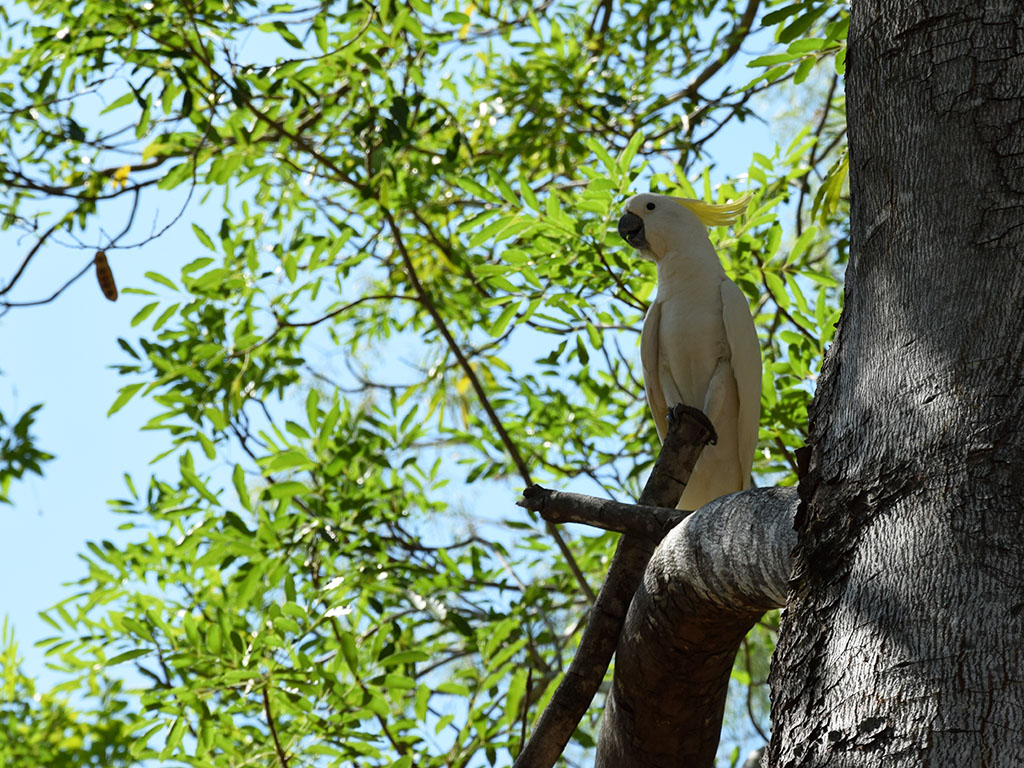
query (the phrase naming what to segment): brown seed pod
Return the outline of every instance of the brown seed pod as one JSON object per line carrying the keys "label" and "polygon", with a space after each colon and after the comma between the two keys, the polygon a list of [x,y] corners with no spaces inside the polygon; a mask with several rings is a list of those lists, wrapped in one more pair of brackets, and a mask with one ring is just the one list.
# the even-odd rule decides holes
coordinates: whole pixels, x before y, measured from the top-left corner
{"label": "brown seed pod", "polygon": [[111,301],[117,301],[118,293],[112,273],[104,251],[98,250],[95,256],[94,261],[97,279],[104,296]]}

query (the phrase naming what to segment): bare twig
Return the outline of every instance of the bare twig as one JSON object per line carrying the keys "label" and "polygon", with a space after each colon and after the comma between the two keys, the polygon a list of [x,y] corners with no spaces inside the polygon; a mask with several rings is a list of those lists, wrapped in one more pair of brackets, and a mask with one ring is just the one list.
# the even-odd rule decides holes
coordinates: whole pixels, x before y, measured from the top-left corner
{"label": "bare twig", "polygon": [[55,232],[57,228],[65,219],[63,217],[41,235],[26,256],[8,284],[0,290],[0,296],[4,295],[10,291],[20,278],[29,263],[49,237]]}
{"label": "bare twig", "polygon": [[74,275],[48,297],[44,299],[24,302],[16,302],[0,301],[0,314],[2,314],[11,308],[16,307],[38,306],[52,302],[66,289],[94,266],[94,261],[90,258],[86,265],[79,272]]}

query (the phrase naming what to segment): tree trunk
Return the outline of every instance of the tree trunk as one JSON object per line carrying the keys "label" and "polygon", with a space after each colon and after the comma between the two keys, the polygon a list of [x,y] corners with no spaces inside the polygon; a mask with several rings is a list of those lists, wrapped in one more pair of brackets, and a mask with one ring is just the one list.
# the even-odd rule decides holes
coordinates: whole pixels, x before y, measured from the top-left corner
{"label": "tree trunk", "polygon": [[828,356],[811,414],[811,470],[801,483],[793,582],[772,671],[774,728],[767,766],[1024,766],[1024,374],[1024,9],[1019,2],[964,0],[860,0],[852,5],[847,77],[852,212],[851,260],[846,279],[846,305],[837,338]]}

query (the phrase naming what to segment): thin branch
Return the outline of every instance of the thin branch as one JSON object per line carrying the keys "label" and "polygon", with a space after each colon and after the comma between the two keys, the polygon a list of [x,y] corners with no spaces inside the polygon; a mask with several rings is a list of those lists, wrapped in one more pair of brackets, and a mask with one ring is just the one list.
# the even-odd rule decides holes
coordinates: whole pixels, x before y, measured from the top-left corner
{"label": "thin branch", "polygon": [[0,296],[4,295],[10,291],[20,278],[29,263],[36,254],[47,239],[54,233],[57,228],[65,219],[61,218],[42,235],[39,238],[30,250],[9,283],[0,290]]}
{"label": "thin branch", "polygon": [[774,441],[777,447],[781,452],[788,465],[789,465],[795,476],[800,477],[801,473],[798,466],[796,459],[780,438],[776,437]]}
{"label": "thin branch", "polygon": [[750,0],[742,15],[728,35],[729,44],[719,57],[709,65],[700,73],[684,88],[666,97],[665,105],[683,99],[697,99],[699,88],[714,76],[727,63],[735,56],[749,33],[760,4],[760,0]]}
{"label": "thin branch", "polygon": [[[762,729],[755,714],[753,706],[753,694],[755,687],[755,682],[751,678],[751,683],[747,686],[746,695],[746,707],[749,720],[754,729],[761,738],[766,742],[769,740],[769,736]],[[745,636],[742,643],[746,664],[746,668],[749,674],[752,664],[749,640]],[[760,681],[762,685],[764,681]]]}
{"label": "thin branch", "polygon": [[618,271],[611,268],[606,259],[603,250],[599,245],[595,243],[594,248],[602,264],[609,275],[618,287],[628,298],[625,303],[642,312],[646,310],[646,304],[634,295],[622,281]]}
{"label": "thin branch", "polygon": [[525,489],[518,505],[539,513],[543,519],[556,524],[576,523],[650,539],[657,542],[690,513],[686,511],[669,508],[624,503],[583,494],[557,491],[534,485]]}
{"label": "thin branch", "polygon": [[163,178],[158,176],[129,186],[127,185],[107,194],[90,195],[71,192],[70,188],[44,184],[36,182],[17,172],[8,170],[10,174],[23,181],[17,181],[11,178],[3,179],[4,184],[11,187],[41,192],[54,197],[69,198],[84,202],[95,202],[113,199],[142,188],[158,184]]}
{"label": "thin branch", "polygon": [[138,207],[140,197],[140,193],[138,187],[134,188],[135,193],[129,217],[125,226],[117,236],[111,240],[104,250],[110,250],[114,248],[117,242],[129,232],[133,224]]}
{"label": "thin branch", "polygon": [[816,159],[816,150],[826,124],[828,116],[831,111],[832,102],[838,82],[839,75],[836,71],[832,78],[821,117],[812,135],[815,140],[811,147],[808,162],[808,170],[801,180],[800,189],[795,215],[796,233],[798,237],[802,234],[803,226],[803,209],[808,188],[807,179],[818,160],[826,156],[831,147],[823,152],[821,156]]}
{"label": "thin branch", "polygon": [[277,730],[274,718],[271,711],[271,706],[268,691],[269,683],[262,686],[262,690],[263,707],[280,765],[284,768],[288,768],[289,763],[278,736]]}
{"label": "thin branch", "polygon": [[[396,221],[388,208],[382,205],[381,210],[387,222],[411,283],[421,303],[427,311],[465,374],[506,450],[527,486],[533,485],[529,470],[516,445],[509,435],[468,359],[454,338],[428,292],[421,283]],[[547,527],[579,585],[589,601],[594,602],[596,597],[563,538],[556,528],[548,522]]]}
{"label": "thin branch", "polygon": [[16,302],[0,301],[0,307],[3,308],[0,314],[2,314],[11,308],[16,307],[38,306],[52,302],[66,289],[94,266],[94,262],[91,258],[84,267],[47,298],[33,301],[23,302]]}

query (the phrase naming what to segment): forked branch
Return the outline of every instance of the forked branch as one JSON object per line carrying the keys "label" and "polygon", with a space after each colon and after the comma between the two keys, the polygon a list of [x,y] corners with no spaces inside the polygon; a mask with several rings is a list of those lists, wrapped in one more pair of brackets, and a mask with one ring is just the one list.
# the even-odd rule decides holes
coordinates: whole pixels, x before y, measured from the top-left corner
{"label": "forked branch", "polygon": [[[591,612],[577,652],[530,738],[515,762],[515,768],[550,768],[559,757],[592,701],[608,668],[631,600],[660,537],[628,534],[621,538],[607,576]],[[714,431],[704,413],[678,404],[670,410],[668,432],[655,466],[639,500],[640,505],[674,508],[683,491],[703,447],[714,438]],[[530,497],[539,498],[538,491],[532,491]],[[520,502],[529,507],[529,497]]]}

